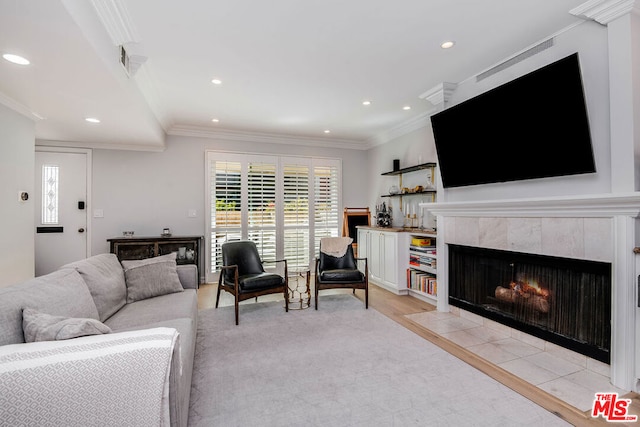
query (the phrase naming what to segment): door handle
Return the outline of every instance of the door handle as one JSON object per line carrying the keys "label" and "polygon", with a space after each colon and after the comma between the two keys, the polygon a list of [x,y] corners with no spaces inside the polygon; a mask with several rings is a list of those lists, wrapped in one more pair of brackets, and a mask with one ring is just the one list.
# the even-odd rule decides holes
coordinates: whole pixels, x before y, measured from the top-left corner
{"label": "door handle", "polygon": [[80,233],[82,233],[86,230],[83,228],[79,228],[78,231]]}

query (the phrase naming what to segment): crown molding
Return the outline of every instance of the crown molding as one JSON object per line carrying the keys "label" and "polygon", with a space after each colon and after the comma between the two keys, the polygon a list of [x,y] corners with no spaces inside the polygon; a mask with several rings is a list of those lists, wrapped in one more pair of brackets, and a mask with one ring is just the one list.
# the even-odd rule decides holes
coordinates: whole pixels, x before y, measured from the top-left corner
{"label": "crown molding", "polygon": [[412,118],[404,122],[378,134],[371,138],[367,142],[367,149],[387,143],[406,134],[427,126],[430,116],[436,112],[436,109],[431,109]]}
{"label": "crown molding", "polygon": [[284,134],[257,132],[241,131],[225,129],[212,129],[208,127],[200,126],[193,126],[175,125],[170,128],[167,134],[174,136],[183,136],[252,143],[264,143],[312,146],[327,148],[334,148],[358,150],[366,150],[368,147],[365,141],[329,138],[321,138]]}
{"label": "crown molding", "polygon": [[90,0],[100,20],[107,31],[115,46],[123,45],[130,43],[138,43],[140,38],[133,24],[125,4],[123,0]]}
{"label": "crown molding", "polygon": [[41,139],[37,139],[35,143],[36,146],[73,148],[92,149],[117,150],[151,152],[163,152],[166,148],[166,143],[159,145],[135,144],[126,144],[103,142],[88,142],[66,141],[51,140]]}
{"label": "crown molding", "polygon": [[42,120],[46,119],[23,104],[4,94],[0,91],[0,103],[10,109],[18,113],[35,122]]}
{"label": "crown molding", "polygon": [[593,20],[605,26],[612,21],[628,13],[632,13],[640,14],[640,3],[636,0],[590,0],[585,3],[569,11],[569,13],[577,17],[588,20]]}

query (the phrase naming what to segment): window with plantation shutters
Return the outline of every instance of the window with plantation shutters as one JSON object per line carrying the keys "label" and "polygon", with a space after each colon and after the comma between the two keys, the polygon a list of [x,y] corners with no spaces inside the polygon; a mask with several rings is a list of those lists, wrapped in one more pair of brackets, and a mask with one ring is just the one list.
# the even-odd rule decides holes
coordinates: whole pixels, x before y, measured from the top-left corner
{"label": "window with plantation shutters", "polygon": [[340,196],[340,168],[336,165],[329,162],[316,162],[313,172],[314,180],[314,207],[313,211],[314,223],[314,253],[318,253],[320,239],[324,237],[338,237],[339,214],[340,210],[339,204]]}
{"label": "window with plantation shutters", "polygon": [[285,163],[283,167],[283,191],[284,247],[284,256],[291,268],[309,267],[310,254],[309,241],[310,230],[309,225],[309,196],[310,168],[308,164]]}
{"label": "window with plantation shutters", "polygon": [[248,239],[256,242],[262,261],[272,261],[276,260],[276,166],[274,158],[273,163],[264,162],[248,162],[247,181],[246,189],[248,198],[247,205],[248,209],[247,234]]}
{"label": "window with plantation shutters", "polygon": [[339,235],[339,213],[341,209],[341,160],[212,152],[207,152],[207,190],[211,229],[207,237],[210,250],[210,266],[206,280],[214,280],[222,264],[221,255],[221,245],[226,241],[244,239],[255,241],[263,261],[287,259],[289,269],[312,267],[321,237]]}
{"label": "window with plantation shutters", "polygon": [[211,230],[210,246],[211,262],[211,271],[216,271],[217,266],[222,265],[220,245],[226,241],[241,239],[241,210],[242,206],[241,163],[237,161],[209,161],[209,182]]}

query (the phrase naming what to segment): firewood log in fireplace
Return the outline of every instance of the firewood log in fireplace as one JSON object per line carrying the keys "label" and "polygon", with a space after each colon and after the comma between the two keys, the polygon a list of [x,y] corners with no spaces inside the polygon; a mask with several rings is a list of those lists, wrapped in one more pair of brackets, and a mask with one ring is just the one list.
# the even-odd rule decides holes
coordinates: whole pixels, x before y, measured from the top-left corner
{"label": "firewood log in fireplace", "polygon": [[545,297],[529,293],[521,293],[516,290],[499,286],[495,289],[495,298],[501,301],[512,304],[521,304],[542,313],[549,313],[549,302]]}

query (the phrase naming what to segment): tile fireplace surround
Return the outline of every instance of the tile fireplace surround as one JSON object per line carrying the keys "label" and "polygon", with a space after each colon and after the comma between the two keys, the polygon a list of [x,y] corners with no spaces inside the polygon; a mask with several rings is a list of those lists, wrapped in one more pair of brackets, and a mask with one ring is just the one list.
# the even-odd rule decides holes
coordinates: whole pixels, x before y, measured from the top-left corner
{"label": "tile fireplace surround", "polygon": [[620,195],[607,194],[570,197],[439,203],[420,205],[438,217],[439,231],[438,247],[439,311],[449,311],[448,298],[448,244],[453,244],[553,256],[609,262],[612,267],[612,320],[610,379],[613,385],[622,389],[639,391],[637,371],[640,367],[640,338],[635,337],[640,331],[640,315],[636,316],[637,306],[636,286],[638,274],[635,255],[632,251],[636,245],[636,232],[640,232],[637,222],[640,214],[640,192]]}

